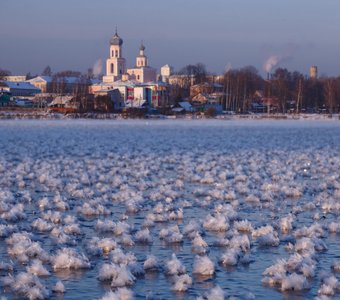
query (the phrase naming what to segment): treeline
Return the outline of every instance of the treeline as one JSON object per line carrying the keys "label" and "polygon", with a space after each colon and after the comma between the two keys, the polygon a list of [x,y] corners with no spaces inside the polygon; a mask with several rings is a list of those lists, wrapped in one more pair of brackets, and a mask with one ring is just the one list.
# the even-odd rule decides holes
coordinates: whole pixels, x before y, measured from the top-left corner
{"label": "treeline", "polygon": [[[66,70],[55,72],[53,72],[50,66],[46,66],[40,74],[32,75],[30,72],[26,74],[26,79],[28,80],[38,76],[48,76],[54,78],[61,78],[72,77],[88,79],[93,79],[101,77],[101,75],[99,76],[95,76],[92,68],[89,68],[86,73],[82,73],[78,71],[70,70]],[[0,68],[0,80],[4,79],[2,78],[4,77],[13,75],[9,72],[11,71]]]}
{"label": "treeline", "polygon": [[196,84],[207,82],[217,82],[223,86],[223,96],[221,102],[223,109],[241,113],[252,110],[252,104],[255,102],[269,103],[277,112],[285,113],[289,111],[299,112],[303,111],[310,112],[326,111],[330,113],[336,113],[340,111],[340,77],[324,77],[312,79],[297,71],[291,72],[284,68],[278,68],[271,74],[264,78],[261,76],[256,68],[252,66],[248,66],[238,69],[232,69],[227,71],[221,76],[214,76],[208,73],[204,65],[200,63],[195,65],[187,65],[175,74],[182,76],[184,84],[180,87],[175,88],[173,94],[175,99],[179,99],[184,97],[188,97],[190,85],[192,81]]}
{"label": "treeline", "polygon": [[223,79],[223,84],[226,96],[225,101],[226,109],[242,112],[249,110],[252,104],[256,99],[261,97],[268,102],[276,105],[278,112],[286,113],[289,110],[297,112],[305,111],[314,112],[325,110],[330,113],[334,113],[339,112],[340,106],[340,77],[332,77],[310,78],[297,71],[291,72],[284,68],[277,68],[273,74],[268,75],[268,78],[264,79],[259,75],[257,70],[253,67],[248,67],[237,70],[231,70],[225,73]]}

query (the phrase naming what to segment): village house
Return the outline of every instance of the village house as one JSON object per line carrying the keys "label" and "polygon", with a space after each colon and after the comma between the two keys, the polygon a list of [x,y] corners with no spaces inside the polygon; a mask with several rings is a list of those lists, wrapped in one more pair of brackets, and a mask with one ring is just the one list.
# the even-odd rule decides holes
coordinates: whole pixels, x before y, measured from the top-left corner
{"label": "village house", "polygon": [[177,86],[183,88],[192,86],[195,82],[195,76],[193,75],[183,75],[173,74],[175,75],[170,75],[168,79],[168,83],[171,85]]}
{"label": "village house", "polygon": [[27,82],[18,82],[4,81],[0,81],[0,92],[6,92],[11,94],[11,96],[16,97],[33,97],[37,94],[41,92],[41,90],[33,85]]}
{"label": "village house", "polygon": [[42,93],[51,93],[52,89],[52,77],[48,76],[37,76],[37,77],[27,80],[27,82],[28,82],[41,90]]}
{"label": "village house", "polygon": [[86,89],[91,82],[84,81],[77,77],[73,77],[55,76],[56,77],[48,76],[38,76],[26,81],[31,84],[40,89],[42,93],[68,94],[74,93],[76,89],[82,86]]}
{"label": "village house", "polygon": [[209,82],[199,83],[201,84],[192,85],[190,88],[190,97],[193,98],[198,95],[201,94],[207,95],[214,94],[215,96],[220,95],[222,96],[223,94],[223,85],[217,83]]}

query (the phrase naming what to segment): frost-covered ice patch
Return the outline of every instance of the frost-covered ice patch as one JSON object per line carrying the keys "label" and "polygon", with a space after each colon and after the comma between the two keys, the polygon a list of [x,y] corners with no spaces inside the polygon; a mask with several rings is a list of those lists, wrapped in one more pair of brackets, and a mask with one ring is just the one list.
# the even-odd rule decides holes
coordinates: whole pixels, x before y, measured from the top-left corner
{"label": "frost-covered ice patch", "polygon": [[93,299],[131,299],[142,296],[159,299],[181,298],[196,299],[276,299],[289,295],[310,299],[326,299],[339,297],[338,275],[340,270],[338,255],[340,227],[339,219],[340,209],[340,126],[337,120],[301,121],[224,121],[220,120],[182,121],[97,121],[93,120],[27,121],[0,121],[1,154],[0,159],[0,288],[7,299],[25,298],[34,299],[77,297],[81,294]]}

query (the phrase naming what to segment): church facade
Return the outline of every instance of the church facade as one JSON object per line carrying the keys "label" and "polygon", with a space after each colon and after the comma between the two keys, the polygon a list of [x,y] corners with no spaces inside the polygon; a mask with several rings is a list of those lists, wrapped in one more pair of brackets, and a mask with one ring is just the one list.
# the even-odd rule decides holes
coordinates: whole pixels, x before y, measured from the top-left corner
{"label": "church facade", "polygon": [[90,93],[97,95],[109,95],[114,103],[115,109],[121,109],[125,107],[162,107],[169,106],[169,93],[168,84],[157,80],[157,71],[148,65],[148,59],[145,53],[145,47],[142,42],[138,54],[135,61],[135,66],[131,68],[127,68],[126,60],[123,56],[123,41],[116,31],[110,41],[109,56],[106,61],[106,75],[103,76],[102,82],[95,84],[90,87]]}
{"label": "church facade", "polygon": [[121,39],[116,30],[116,32],[110,41],[110,47],[109,56],[106,62],[106,74],[103,78],[103,83],[110,83],[115,82],[119,80],[128,81],[128,80],[135,81],[141,83],[145,83],[156,82],[157,78],[157,74],[156,70],[148,65],[148,59],[145,53],[145,47],[142,43],[139,50],[139,54],[136,58],[136,63],[134,67],[127,69],[126,66],[126,60],[123,56],[123,40]]}

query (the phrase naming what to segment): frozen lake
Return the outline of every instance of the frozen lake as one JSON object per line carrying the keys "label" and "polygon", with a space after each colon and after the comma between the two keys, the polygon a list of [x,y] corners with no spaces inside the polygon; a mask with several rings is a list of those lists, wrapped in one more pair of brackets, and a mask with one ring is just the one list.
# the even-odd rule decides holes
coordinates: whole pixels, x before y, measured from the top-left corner
{"label": "frozen lake", "polygon": [[215,120],[109,121],[84,120],[54,121],[0,121],[0,295],[8,299],[28,298],[37,299],[229,299],[334,299],[340,297],[340,179],[340,121],[222,121]]}

